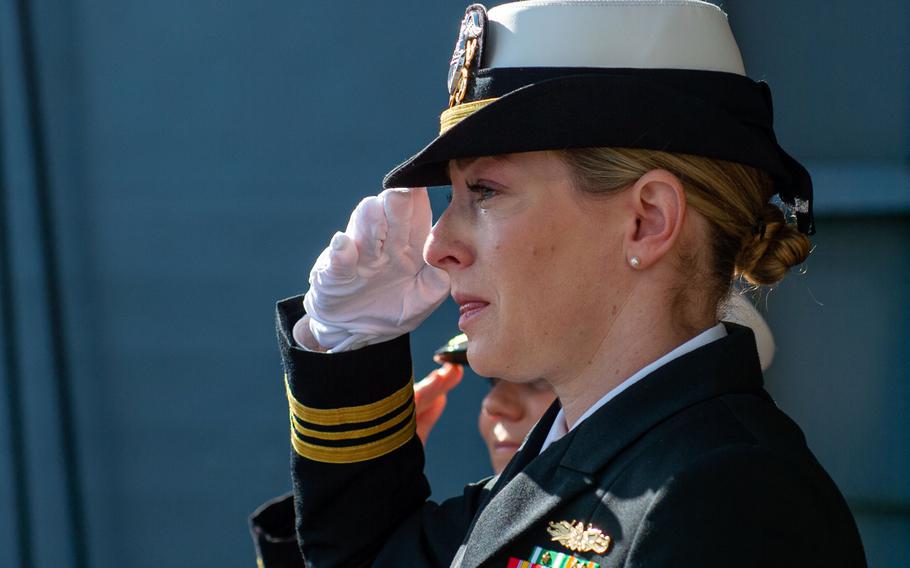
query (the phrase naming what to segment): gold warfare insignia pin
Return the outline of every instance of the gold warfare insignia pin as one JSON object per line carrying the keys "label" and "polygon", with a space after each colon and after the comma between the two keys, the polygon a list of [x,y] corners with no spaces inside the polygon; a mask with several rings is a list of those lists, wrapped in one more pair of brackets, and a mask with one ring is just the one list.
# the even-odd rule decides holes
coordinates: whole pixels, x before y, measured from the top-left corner
{"label": "gold warfare insignia pin", "polygon": [[571,523],[567,521],[550,522],[547,531],[550,535],[552,541],[556,541],[573,552],[588,552],[593,551],[598,554],[602,554],[607,551],[611,543],[611,538],[590,524],[585,528],[584,522],[577,522],[573,520]]}

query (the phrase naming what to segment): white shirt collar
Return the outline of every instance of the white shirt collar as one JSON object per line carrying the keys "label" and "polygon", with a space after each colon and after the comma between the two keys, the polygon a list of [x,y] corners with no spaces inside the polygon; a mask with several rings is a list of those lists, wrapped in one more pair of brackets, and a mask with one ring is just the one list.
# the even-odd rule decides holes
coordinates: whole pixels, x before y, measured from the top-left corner
{"label": "white shirt collar", "polygon": [[541,448],[541,453],[547,449],[549,445],[557,441],[622,392],[663,365],[694,350],[726,336],[726,329],[722,323],[718,324],[706,330],[667,353],[638,371],[611,390],[594,404],[585,411],[572,427],[568,428],[564,412],[560,409]]}

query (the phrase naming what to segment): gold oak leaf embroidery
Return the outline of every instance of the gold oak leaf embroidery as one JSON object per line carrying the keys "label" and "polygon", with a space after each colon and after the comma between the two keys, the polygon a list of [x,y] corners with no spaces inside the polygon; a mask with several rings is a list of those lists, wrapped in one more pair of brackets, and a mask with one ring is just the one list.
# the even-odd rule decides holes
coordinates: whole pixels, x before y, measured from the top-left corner
{"label": "gold oak leaf embroidery", "polygon": [[551,540],[558,542],[571,551],[580,552],[586,552],[593,551],[599,554],[605,553],[610,546],[611,538],[599,529],[595,528],[590,524],[585,529],[584,522],[573,522],[562,521],[558,523],[550,522],[547,531],[551,536]]}

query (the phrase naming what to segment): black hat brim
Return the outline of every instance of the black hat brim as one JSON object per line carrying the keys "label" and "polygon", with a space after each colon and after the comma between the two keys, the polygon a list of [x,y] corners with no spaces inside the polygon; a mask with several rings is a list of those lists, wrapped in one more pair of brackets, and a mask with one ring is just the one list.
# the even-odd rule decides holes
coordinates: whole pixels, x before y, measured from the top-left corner
{"label": "black hat brim", "polygon": [[735,74],[681,70],[617,70],[613,72],[598,71],[553,77],[517,88],[499,96],[440,135],[419,152],[387,174],[382,182],[385,188],[449,185],[448,162],[456,159],[534,151],[594,147],[618,147],[647,149],[695,155],[740,163],[762,169],[771,175],[783,200],[792,203],[794,195],[811,202],[811,182],[805,169],[780,148],[773,133],[770,94],[766,85]]}

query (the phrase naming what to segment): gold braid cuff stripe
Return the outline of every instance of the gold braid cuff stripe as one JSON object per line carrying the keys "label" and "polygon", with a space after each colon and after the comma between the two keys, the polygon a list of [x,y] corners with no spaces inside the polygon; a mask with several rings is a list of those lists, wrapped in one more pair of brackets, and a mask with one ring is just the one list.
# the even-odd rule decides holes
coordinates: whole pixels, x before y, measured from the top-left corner
{"label": "gold braid cuff stripe", "polygon": [[480,109],[497,100],[499,98],[489,98],[461,104],[454,106],[442,112],[440,116],[440,135],[444,133],[468,116]]}
{"label": "gold braid cuff stripe", "polygon": [[335,426],[356,423],[367,422],[381,418],[404,404],[413,394],[413,378],[403,387],[386,398],[366,405],[326,409],[318,409],[305,406],[295,399],[290,389],[287,374],[285,374],[286,393],[290,409],[302,421],[321,426]]}
{"label": "gold braid cuff stripe", "polygon": [[412,401],[400,412],[388,420],[371,427],[339,432],[326,432],[307,428],[294,419],[294,414],[291,415],[291,423],[294,430],[301,435],[313,438],[325,440],[348,440],[367,437],[389,429],[399,424],[409,417],[414,410],[414,404]]}
{"label": "gold braid cuff stripe", "polygon": [[327,447],[306,442],[298,438],[292,430],[291,435],[292,445],[296,453],[307,459],[325,463],[346,464],[364,461],[377,458],[387,454],[399,448],[409,441],[416,433],[416,414],[412,413],[410,419],[405,427],[386,438],[360,445],[344,447]]}

